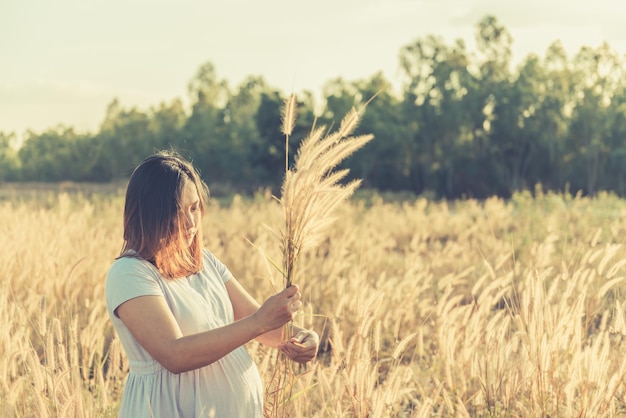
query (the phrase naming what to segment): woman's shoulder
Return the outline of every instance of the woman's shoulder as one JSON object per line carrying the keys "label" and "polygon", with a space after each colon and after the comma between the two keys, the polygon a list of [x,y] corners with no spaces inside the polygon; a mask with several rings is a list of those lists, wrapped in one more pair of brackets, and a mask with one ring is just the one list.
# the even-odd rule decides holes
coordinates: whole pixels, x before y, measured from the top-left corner
{"label": "woman's shoulder", "polygon": [[146,260],[132,255],[123,255],[114,260],[108,271],[107,277],[107,281],[112,281],[116,280],[120,277],[139,276],[139,277],[154,278],[158,277],[158,272],[152,264]]}
{"label": "woman's shoulder", "polygon": [[205,273],[210,272],[218,273],[216,274],[225,282],[229,280],[233,277],[227,266],[215,256],[212,252],[207,249],[203,249],[203,264],[202,268]]}
{"label": "woman's shoulder", "polygon": [[140,258],[127,256],[123,256],[116,259],[112,264],[107,274],[105,284],[105,290],[107,305],[111,312],[114,313],[118,306],[122,303],[128,300],[139,296],[152,295],[162,295],[163,291],[162,284],[158,272],[150,262]]}
{"label": "woman's shoulder", "polygon": [[150,269],[151,263],[144,259],[131,253],[127,253],[129,254],[124,254],[116,258],[111,265],[109,269]]}
{"label": "woman's shoulder", "polygon": [[209,265],[215,267],[223,265],[223,264],[219,258],[208,249],[207,248],[203,248],[202,253],[203,264],[205,263],[209,263]]}
{"label": "woman's shoulder", "polygon": [[212,252],[208,249],[207,248],[203,248],[202,251],[202,256],[203,260],[212,259],[216,259],[216,258]]}

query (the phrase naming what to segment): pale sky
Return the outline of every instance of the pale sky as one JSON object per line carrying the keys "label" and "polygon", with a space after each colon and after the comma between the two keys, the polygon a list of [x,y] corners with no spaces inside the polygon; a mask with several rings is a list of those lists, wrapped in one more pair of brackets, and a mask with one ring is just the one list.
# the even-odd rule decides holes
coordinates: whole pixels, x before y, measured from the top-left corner
{"label": "pale sky", "polygon": [[262,75],[269,85],[287,93],[309,90],[318,95],[327,81],[339,77],[352,81],[368,78],[380,71],[394,84],[399,83],[398,56],[402,47],[430,35],[440,35],[449,45],[457,38],[465,39],[469,49],[473,50],[474,31],[479,20],[487,14],[494,15],[513,37],[514,59],[518,61],[532,52],[542,56],[549,44],[560,39],[571,58],[583,45],[598,47],[604,40],[620,54],[626,54],[626,0],[327,0],[306,1],[290,0],[170,0],[0,0],[0,132],[15,132],[21,137],[28,128],[37,133],[60,124],[73,127],[79,132],[96,132],[104,117],[107,105],[117,97],[124,108],[135,107],[142,111],[177,98],[187,100],[187,85],[203,62],[213,62],[219,79],[226,79],[233,89],[249,75]]}

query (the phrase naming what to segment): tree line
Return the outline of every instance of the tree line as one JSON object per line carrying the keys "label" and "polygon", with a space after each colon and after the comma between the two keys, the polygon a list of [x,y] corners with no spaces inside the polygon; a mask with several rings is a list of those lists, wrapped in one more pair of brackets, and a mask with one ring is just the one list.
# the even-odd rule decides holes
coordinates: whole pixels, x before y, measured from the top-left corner
{"label": "tree line", "polygon": [[[288,148],[291,162],[298,144],[314,126],[336,127],[351,107],[375,97],[368,105],[357,133],[374,133],[375,139],[344,163],[353,177],[363,178],[363,186],[383,191],[403,191],[443,198],[510,196],[516,191],[540,186],[545,190],[590,194],[603,190],[626,196],[626,96],[625,59],[605,44],[595,47],[583,47],[571,58],[557,40],[541,56],[530,54],[514,67],[512,60],[512,36],[493,16],[485,16],[476,26],[476,50],[470,53],[462,39],[447,45],[439,36],[429,36],[402,47],[398,56],[402,82],[399,94],[381,73],[354,82],[339,78],[328,82],[322,92],[323,110],[317,112],[314,94],[306,91],[298,95],[298,118]],[[260,188],[279,188],[284,171],[286,143],[281,131],[281,111],[286,95],[268,85],[262,77],[250,76],[234,89],[217,76],[215,68],[210,62],[201,66],[188,85],[190,104],[187,108],[180,99],[153,107],[148,111],[123,108],[116,99],[107,107],[105,119],[96,134],[79,134],[72,127],[59,126],[41,133],[29,132],[22,146],[14,148],[15,134],[0,132],[0,181],[74,181],[105,182],[126,177],[139,161],[156,150],[173,149],[192,159],[211,188],[250,193]]]}

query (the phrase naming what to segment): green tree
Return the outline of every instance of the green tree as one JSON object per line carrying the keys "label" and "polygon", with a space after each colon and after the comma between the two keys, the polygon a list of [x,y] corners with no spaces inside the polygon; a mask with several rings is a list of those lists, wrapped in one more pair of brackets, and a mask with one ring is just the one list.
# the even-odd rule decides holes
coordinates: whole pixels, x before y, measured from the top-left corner
{"label": "green tree", "polygon": [[382,73],[378,73],[368,79],[354,82],[351,89],[346,90],[344,94],[348,94],[350,90],[359,92],[355,99],[357,107],[365,102],[370,102],[364,112],[361,123],[355,133],[360,134],[374,133],[375,139],[348,159],[344,164],[351,170],[350,175],[363,180],[363,187],[385,190],[405,190],[410,189],[410,157],[410,133],[403,118],[402,105],[400,99],[393,95],[391,83],[383,77]]}
{"label": "green tree", "polygon": [[[413,181],[415,192],[434,191],[450,198],[463,192],[456,187],[457,178],[464,176],[465,167],[460,164],[473,139],[474,130],[471,112],[467,107],[475,97],[468,94],[473,91],[474,77],[469,71],[470,64],[465,45],[461,40],[448,47],[441,38],[431,36],[423,40],[418,40],[402,49],[400,60],[405,78],[403,114],[409,130],[406,137],[411,137],[410,154],[413,160],[408,164],[413,166],[410,176]],[[483,107],[481,102],[479,108]]]}
{"label": "green tree", "polygon": [[183,141],[179,151],[185,155],[190,155],[205,180],[208,184],[227,183],[226,164],[224,157],[229,144],[225,130],[225,119],[224,108],[230,97],[230,90],[226,81],[218,79],[214,66],[209,62],[200,67],[195,76],[188,85],[188,89],[192,102],[191,114],[183,127]]}
{"label": "green tree", "polygon": [[608,135],[612,130],[611,104],[614,96],[623,78],[623,61],[606,43],[597,48],[583,47],[574,58],[575,96],[575,102],[572,114],[569,149],[577,151],[572,159],[569,172],[573,187],[580,189],[589,194],[595,194],[603,185],[604,167],[608,165],[613,146]]}
{"label": "green tree", "polygon": [[603,168],[604,175],[602,183],[604,187],[615,192],[621,196],[626,196],[626,86],[621,82],[612,98],[611,103],[608,109],[607,122],[607,130],[606,134],[609,145],[608,163]]}
{"label": "green tree", "polygon": [[181,99],[175,99],[170,104],[162,103],[156,108],[151,109],[148,127],[149,131],[153,137],[153,146],[158,149],[176,149],[183,148],[183,144],[182,140],[184,127],[187,120],[187,116]]}
{"label": "green tree", "polygon": [[224,149],[223,159],[229,163],[224,168],[228,170],[225,174],[239,190],[253,191],[264,185],[261,180],[264,176],[263,169],[252,162],[258,156],[254,153],[261,148],[261,138],[257,126],[256,119],[263,93],[268,91],[267,85],[262,77],[247,77],[239,86],[226,104],[224,114],[225,130],[228,143],[228,149]]}
{"label": "green tree", "polygon": [[510,85],[513,78],[511,73],[512,37],[504,26],[500,24],[494,16],[487,15],[478,23],[476,31],[476,40],[479,56],[477,65],[479,73],[481,97],[483,101],[484,127],[486,143],[482,150],[484,156],[480,161],[486,167],[481,180],[487,184],[491,192],[507,196],[511,193],[510,181],[506,180],[511,177],[506,173],[512,171],[503,164],[501,158],[507,149],[515,149],[515,145],[509,142],[513,139],[509,136],[505,137],[501,136],[502,129],[495,130],[500,119],[501,124],[511,123],[515,116],[507,115],[511,91]]}
{"label": "green tree", "polygon": [[59,126],[39,134],[28,132],[26,140],[18,152],[18,156],[21,163],[21,179],[31,181],[43,181],[47,182],[69,180],[82,181],[81,175],[84,171],[84,165],[91,156],[82,154],[79,145],[88,140],[88,136],[77,134],[71,127]]}
{"label": "green tree", "polygon": [[566,149],[569,130],[570,115],[573,104],[573,87],[572,70],[566,53],[561,43],[557,41],[549,46],[541,63],[541,75],[539,83],[535,91],[539,98],[540,105],[533,114],[535,133],[538,137],[539,151],[534,154],[529,165],[527,185],[532,186],[538,183],[551,190],[565,190],[567,179],[565,169],[567,156]]}
{"label": "green tree", "polygon": [[8,133],[0,132],[0,182],[5,181],[14,181],[19,179],[19,161],[16,144],[17,140],[15,133]]}
{"label": "green tree", "polygon": [[94,171],[104,178],[121,178],[129,175],[133,168],[144,158],[154,152],[158,146],[150,129],[151,119],[149,114],[140,111],[135,108],[123,109],[117,99],[108,106],[105,118],[96,139]]}
{"label": "green tree", "polygon": [[524,61],[516,79],[511,82],[500,82],[497,94],[497,104],[494,110],[494,119],[492,123],[492,135],[498,143],[498,155],[503,167],[504,180],[510,194],[521,189],[532,188],[532,184],[527,183],[531,161],[541,153],[541,124],[537,114],[541,111],[542,103],[541,90],[543,86],[542,79],[542,71],[537,57],[531,56]]}

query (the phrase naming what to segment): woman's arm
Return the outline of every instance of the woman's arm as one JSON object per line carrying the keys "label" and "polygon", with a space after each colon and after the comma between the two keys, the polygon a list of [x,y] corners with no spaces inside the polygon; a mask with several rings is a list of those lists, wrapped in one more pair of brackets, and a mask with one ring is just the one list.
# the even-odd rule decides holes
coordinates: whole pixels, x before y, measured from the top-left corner
{"label": "woman's arm", "polygon": [[272,330],[280,330],[281,326],[291,320],[293,315],[290,306],[298,301],[300,297],[297,287],[291,287],[271,297],[253,313],[226,326],[193,335],[183,336],[179,326],[162,296],[143,296],[128,300],[117,308],[117,314],[138,342],[145,350],[168,370],[174,373],[179,373],[203,367],[216,361],[240,346]]}
{"label": "woman's arm", "polygon": [[[317,353],[319,342],[319,336],[313,331],[309,330],[293,325],[293,335],[287,336],[282,336],[282,327],[277,328],[261,334],[255,339],[264,344],[278,349],[285,353],[288,357],[295,361],[303,363],[312,360]],[[235,320],[243,320],[255,314],[259,308],[259,304],[241,285],[234,277],[225,284],[233,307]],[[294,302],[296,308],[302,306],[299,300]],[[295,314],[297,309],[292,309]]]}

